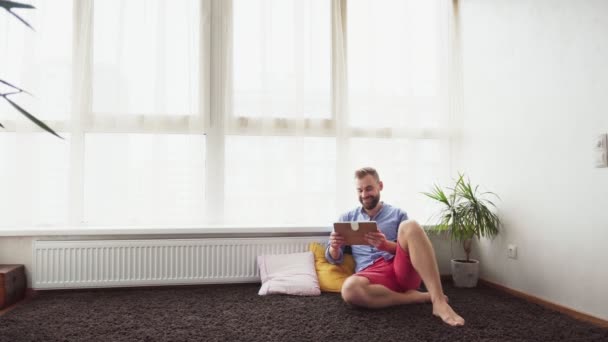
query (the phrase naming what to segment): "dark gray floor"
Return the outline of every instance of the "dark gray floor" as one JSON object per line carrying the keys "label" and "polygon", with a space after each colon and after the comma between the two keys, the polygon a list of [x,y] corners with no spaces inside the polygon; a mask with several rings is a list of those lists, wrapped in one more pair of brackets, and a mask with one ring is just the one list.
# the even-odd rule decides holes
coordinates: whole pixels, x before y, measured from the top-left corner
{"label": "dark gray floor", "polygon": [[338,294],[324,294],[318,297],[271,296],[262,297],[257,295],[259,285],[255,284],[170,288],[75,291],[47,291],[39,293],[35,298],[0,317],[0,341],[14,342],[21,341],[325,341],[530,341],[608,341],[608,330],[590,325],[489,288],[459,289],[444,285],[453,307],[466,319],[466,327],[450,328],[431,315],[431,304],[410,305],[374,311],[353,308],[343,303]]}

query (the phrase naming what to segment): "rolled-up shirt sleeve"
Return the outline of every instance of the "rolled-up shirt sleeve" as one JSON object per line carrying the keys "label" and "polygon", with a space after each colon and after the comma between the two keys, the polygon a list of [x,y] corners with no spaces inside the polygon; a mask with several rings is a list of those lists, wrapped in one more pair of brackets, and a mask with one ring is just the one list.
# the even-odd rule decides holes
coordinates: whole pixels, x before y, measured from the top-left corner
{"label": "rolled-up shirt sleeve", "polygon": [[400,211],[400,222],[403,222],[409,219],[407,213],[405,211],[401,210]]}
{"label": "rolled-up shirt sleeve", "polygon": [[344,260],[344,247],[341,247],[340,250],[340,255],[338,259],[334,259],[331,255],[329,251],[330,247],[329,242],[325,253],[325,257],[327,261],[331,264],[342,264]]}

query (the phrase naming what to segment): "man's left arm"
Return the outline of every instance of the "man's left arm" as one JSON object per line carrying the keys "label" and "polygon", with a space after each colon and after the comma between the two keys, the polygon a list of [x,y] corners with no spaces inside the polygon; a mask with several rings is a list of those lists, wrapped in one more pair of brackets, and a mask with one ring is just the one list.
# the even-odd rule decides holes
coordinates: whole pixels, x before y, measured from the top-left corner
{"label": "man's left arm", "polygon": [[[392,242],[394,241],[387,240],[385,234],[380,231],[376,231],[378,232],[367,233],[367,239],[370,244],[379,250],[385,251],[392,254],[396,254],[397,242]],[[399,214],[399,224],[407,220],[408,220],[408,216],[406,212],[400,209]],[[396,228],[396,233],[398,233],[398,225]]]}
{"label": "man's left arm", "polygon": [[385,251],[392,254],[396,254],[397,243],[387,240],[385,234],[380,231],[375,232],[371,232],[366,234],[367,239],[370,244],[379,250]]}

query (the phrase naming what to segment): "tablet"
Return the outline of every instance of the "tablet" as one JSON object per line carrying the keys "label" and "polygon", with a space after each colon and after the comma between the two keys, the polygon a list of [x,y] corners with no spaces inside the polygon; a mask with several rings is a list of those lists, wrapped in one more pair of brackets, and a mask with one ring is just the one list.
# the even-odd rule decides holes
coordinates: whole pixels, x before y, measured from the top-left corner
{"label": "tablet", "polygon": [[373,232],[378,231],[377,225],[375,221],[362,221],[360,222],[338,222],[334,223],[334,231],[342,235],[345,239],[345,244],[348,245],[370,245],[365,238],[365,234],[369,232]]}

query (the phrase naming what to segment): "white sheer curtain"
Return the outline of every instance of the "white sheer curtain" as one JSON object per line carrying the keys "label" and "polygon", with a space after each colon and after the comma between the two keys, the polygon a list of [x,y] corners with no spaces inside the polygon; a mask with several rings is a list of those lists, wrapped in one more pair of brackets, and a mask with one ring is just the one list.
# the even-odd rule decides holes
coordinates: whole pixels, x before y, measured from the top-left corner
{"label": "white sheer curtain", "polygon": [[444,12],[439,10],[440,1],[366,0],[348,2],[348,81],[350,126],[383,130],[382,134],[393,136],[405,135],[419,138],[422,133],[444,128],[448,112],[446,72],[447,52],[447,17]]}
{"label": "white sheer curtain", "polygon": [[445,182],[450,176],[450,136],[451,132],[448,64],[449,60],[450,10],[448,1],[359,0],[348,2],[348,125],[351,131],[349,162],[350,170],[365,165],[373,165],[378,168],[385,183],[384,199],[405,209],[411,216],[424,222],[433,212],[432,204],[419,193],[428,190],[434,182]]}
{"label": "white sheer curtain", "polygon": [[231,33],[227,38],[232,40],[232,55],[225,58],[231,63],[227,70],[232,86],[231,96],[225,97],[229,109],[226,113],[224,221],[236,224],[326,224],[335,214],[336,143],[327,123],[332,122],[332,54],[331,1],[265,0],[234,0]]}
{"label": "white sheer curtain", "polygon": [[93,87],[92,110],[99,116],[118,116],[119,120],[126,116],[132,115],[164,117],[169,116],[181,116],[192,117],[198,113],[199,85],[200,2],[189,0],[170,1],[158,0],[105,0],[94,2],[92,49]]}
{"label": "white sheer curtain", "polygon": [[376,166],[385,183],[384,200],[404,208],[413,217],[426,222],[430,205],[419,192],[450,176],[451,100],[448,84],[450,1],[342,0],[58,0],[31,2],[38,8],[20,12],[36,29],[35,33],[7,14],[0,14],[0,78],[27,90],[36,96],[20,94],[10,97],[58,131],[66,140],[61,140],[39,130],[0,98],[0,143],[0,179],[6,180],[0,192],[0,226],[161,226],[221,224],[228,225],[329,225],[339,213],[358,205],[352,181],[354,168]]}
{"label": "white sheer curtain", "polygon": [[0,177],[9,180],[0,195],[0,226],[66,226],[199,224],[205,220],[204,191],[206,143],[204,128],[206,96],[201,95],[201,58],[205,53],[201,27],[201,0],[164,1],[110,0],[57,1],[31,1],[36,10],[16,10],[37,29],[33,32],[7,13],[0,14],[0,69],[0,77],[31,92],[34,97],[19,94],[15,100],[66,138],[61,140],[41,131],[0,100],[0,121],[8,128],[0,133]]}
{"label": "white sheer curtain", "polygon": [[229,103],[227,126],[230,132],[245,132],[249,134],[255,130],[261,134],[284,132],[288,134],[300,134],[304,131],[316,132],[322,129],[323,119],[328,120],[332,119],[331,97],[331,1],[325,0],[304,1],[294,0],[233,0],[233,20],[232,33],[233,49],[231,58],[227,56],[227,60],[232,65],[228,69],[232,83],[232,99]]}
{"label": "white sheer curtain", "polygon": [[168,1],[162,0],[104,0],[94,2],[91,10],[83,10],[92,14],[92,33],[87,51],[92,51],[90,62],[91,88],[89,120],[85,124],[84,150],[83,219],[85,224],[102,225],[145,225],[198,224],[204,220],[205,135],[203,135],[205,102],[200,84],[201,50],[201,2],[193,0]]}
{"label": "white sheer curtain", "polygon": [[[38,31],[33,31],[4,11],[0,15],[0,79],[29,92],[32,96],[23,93],[10,96],[12,100],[31,113],[42,119],[56,130],[65,129],[71,110],[72,64],[72,30],[71,20],[56,20],[56,18],[65,18],[65,13],[72,13],[72,1],[62,1],[36,3],[38,10],[18,10]],[[0,128],[0,177],[3,181],[0,192],[0,226],[56,225],[67,223],[69,168],[69,144],[47,133],[42,133],[30,122],[0,97],[0,121],[6,129]],[[15,90],[0,84],[0,93],[7,93]],[[60,132],[68,140],[72,137],[64,132]]]}

